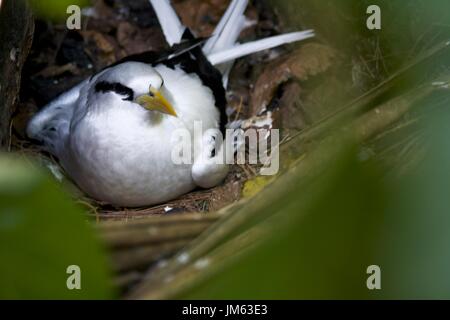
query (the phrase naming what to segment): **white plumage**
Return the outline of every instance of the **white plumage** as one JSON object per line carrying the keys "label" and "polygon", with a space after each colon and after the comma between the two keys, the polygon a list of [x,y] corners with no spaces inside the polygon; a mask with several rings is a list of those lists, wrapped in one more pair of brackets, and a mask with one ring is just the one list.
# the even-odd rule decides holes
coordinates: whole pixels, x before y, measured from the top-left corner
{"label": "white plumage", "polygon": [[246,18],[244,13],[248,4],[248,0],[233,0],[218,24],[211,38],[208,40],[203,49],[205,54],[208,55],[214,53],[233,47],[241,32],[245,28]]}
{"label": "white plumage", "polygon": [[269,49],[285,44],[299,41],[303,40],[308,39],[314,36],[314,32],[310,30],[306,31],[289,33],[284,35],[274,36],[269,38],[230,47],[221,51],[212,53],[207,55],[208,59],[213,65],[217,65],[234,60],[253,53]]}
{"label": "white plumage", "polygon": [[[195,74],[187,73],[178,66],[170,68],[162,64],[153,67],[142,62],[126,62],[105,70],[63,94],[41,110],[29,123],[27,132],[31,138],[41,141],[47,150],[56,156],[70,177],[87,193],[95,198],[115,205],[135,207],[159,203],[170,200],[190,191],[198,186],[206,188],[215,186],[223,180],[229,170],[225,164],[217,164],[211,153],[213,146],[211,136],[198,137],[192,142],[196,146],[192,164],[175,164],[171,159],[174,142],[171,135],[178,129],[185,129],[193,134],[195,121],[200,121],[204,131],[219,128],[220,115],[212,90]],[[266,39],[236,46],[237,39],[245,24],[244,12],[247,5],[247,0],[233,0],[213,35],[203,47],[204,53],[213,64],[229,63],[242,56],[279,45],[312,37],[312,32],[295,33]],[[172,45],[180,42],[185,29],[179,20],[168,0],[150,0],[155,10],[167,41]]]}

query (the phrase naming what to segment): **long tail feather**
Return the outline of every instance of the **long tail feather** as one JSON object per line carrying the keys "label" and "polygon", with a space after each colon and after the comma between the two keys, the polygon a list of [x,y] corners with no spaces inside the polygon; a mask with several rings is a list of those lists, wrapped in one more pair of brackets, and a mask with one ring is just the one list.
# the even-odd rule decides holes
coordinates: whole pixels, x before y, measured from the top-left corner
{"label": "long tail feather", "polygon": [[185,28],[178,17],[169,0],[150,0],[151,5],[152,5],[157,16],[166,40],[170,46],[180,42],[182,38]]}
{"label": "long tail feather", "polygon": [[[233,0],[217,26],[212,37],[208,40],[203,49],[204,53],[208,55],[229,49],[235,46],[240,34],[245,27],[247,21],[244,13],[248,5],[248,0]],[[223,83],[224,87],[227,87],[230,72],[234,64],[234,61],[230,61],[226,63],[216,66],[221,72],[223,76]]]}
{"label": "long tail feather", "polygon": [[203,49],[204,53],[208,55],[223,50],[228,49],[234,46],[242,30],[245,28],[246,20],[244,13],[248,4],[248,0],[233,0],[217,26],[212,37],[208,40]]}
{"label": "long tail feather", "polygon": [[306,30],[308,31],[296,32],[290,33],[263,39],[235,46],[235,47],[218,52],[207,55],[209,60],[213,65],[218,65],[226,62],[231,61],[250,54],[269,49],[286,44],[303,40],[314,37],[314,33],[313,30]]}

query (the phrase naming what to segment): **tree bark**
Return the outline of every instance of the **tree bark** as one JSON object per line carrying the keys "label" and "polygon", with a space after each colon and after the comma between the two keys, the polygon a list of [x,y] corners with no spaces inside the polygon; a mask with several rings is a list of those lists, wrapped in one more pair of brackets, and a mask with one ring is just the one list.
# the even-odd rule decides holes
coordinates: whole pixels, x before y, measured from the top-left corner
{"label": "tree bark", "polygon": [[26,0],[3,0],[0,9],[0,109],[0,148],[8,147],[10,139],[10,127],[11,117],[15,110],[16,105],[20,88],[21,74],[24,63],[31,47],[34,30],[34,22],[31,10]]}

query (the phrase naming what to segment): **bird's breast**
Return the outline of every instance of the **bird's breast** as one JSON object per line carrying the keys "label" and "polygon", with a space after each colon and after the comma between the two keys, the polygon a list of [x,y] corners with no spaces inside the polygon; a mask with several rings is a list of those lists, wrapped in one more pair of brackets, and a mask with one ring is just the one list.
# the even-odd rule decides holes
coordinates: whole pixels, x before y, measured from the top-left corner
{"label": "bird's breast", "polygon": [[191,190],[194,186],[191,175],[191,164],[175,164],[172,158],[172,150],[177,141],[172,141],[171,134],[177,130],[184,129],[182,121],[166,121],[162,118],[158,124],[153,123],[156,119],[135,117],[118,112],[117,114],[86,119],[80,123],[71,137],[70,143],[74,161],[69,166],[72,170],[71,174],[79,185],[86,191],[98,199],[118,204],[129,206],[147,205],[172,199]]}

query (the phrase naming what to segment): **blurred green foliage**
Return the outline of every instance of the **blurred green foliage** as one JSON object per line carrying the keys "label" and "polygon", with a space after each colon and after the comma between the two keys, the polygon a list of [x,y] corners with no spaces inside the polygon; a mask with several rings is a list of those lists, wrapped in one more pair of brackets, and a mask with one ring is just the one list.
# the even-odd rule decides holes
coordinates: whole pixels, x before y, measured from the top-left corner
{"label": "blurred green foliage", "polygon": [[71,5],[76,5],[82,8],[87,6],[90,4],[90,0],[28,0],[30,4],[35,15],[41,19],[49,20],[55,22],[63,22],[70,16],[67,12],[67,8]]}
{"label": "blurred green foliage", "polygon": [[410,174],[402,178],[389,181],[390,199],[386,214],[385,227],[379,241],[379,256],[384,262],[387,272],[385,278],[384,296],[388,298],[431,299],[450,299],[450,293],[450,192],[450,110],[436,110],[433,115],[428,115],[424,127],[427,136],[426,143],[428,147],[424,161]]}
{"label": "blurred green foliage", "polygon": [[[34,166],[13,155],[0,154],[0,299],[105,299],[114,297],[107,264],[103,251],[93,233],[84,214],[60,188],[53,179],[44,174]],[[66,283],[69,276],[66,272],[69,265],[78,265],[81,269],[81,290],[68,290]]]}

